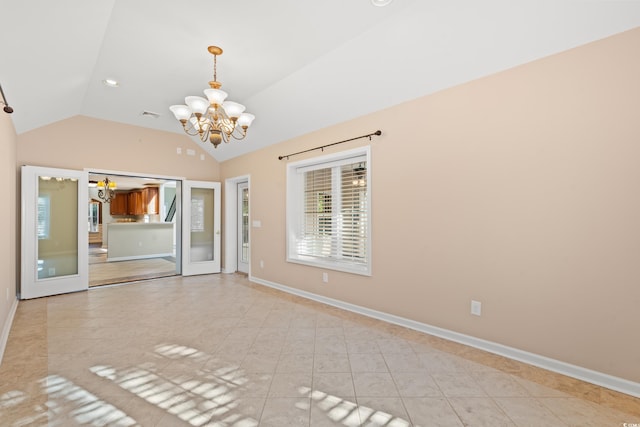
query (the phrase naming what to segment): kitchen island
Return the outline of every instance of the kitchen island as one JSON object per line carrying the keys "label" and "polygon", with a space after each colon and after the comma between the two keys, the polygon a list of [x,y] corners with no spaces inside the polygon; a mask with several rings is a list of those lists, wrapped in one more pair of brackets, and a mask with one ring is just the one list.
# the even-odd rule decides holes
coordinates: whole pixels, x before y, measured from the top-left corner
{"label": "kitchen island", "polygon": [[160,257],[169,256],[174,256],[174,223],[166,222],[114,222],[107,224],[108,242],[107,261],[118,261]]}

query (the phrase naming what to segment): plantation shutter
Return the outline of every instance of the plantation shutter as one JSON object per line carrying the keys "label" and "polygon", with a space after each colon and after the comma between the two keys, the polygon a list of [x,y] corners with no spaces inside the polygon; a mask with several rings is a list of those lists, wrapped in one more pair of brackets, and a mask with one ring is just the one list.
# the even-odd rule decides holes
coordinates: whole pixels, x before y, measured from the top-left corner
{"label": "plantation shutter", "polygon": [[304,191],[302,215],[299,222],[297,249],[299,255],[317,258],[329,259],[336,262],[344,262],[360,264],[367,264],[368,221],[368,202],[367,167],[366,156],[357,156],[336,161],[298,168],[297,172],[303,174],[303,185]]}

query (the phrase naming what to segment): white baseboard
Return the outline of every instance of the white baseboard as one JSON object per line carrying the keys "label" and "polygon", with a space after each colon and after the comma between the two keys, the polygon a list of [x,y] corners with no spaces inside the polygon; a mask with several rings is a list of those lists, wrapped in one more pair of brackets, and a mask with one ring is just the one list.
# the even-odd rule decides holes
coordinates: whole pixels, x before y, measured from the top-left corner
{"label": "white baseboard", "polygon": [[2,330],[2,334],[0,336],[0,365],[2,361],[6,347],[9,335],[14,317],[17,310],[18,304],[18,299],[16,298],[11,306],[7,317]]}
{"label": "white baseboard", "polygon": [[629,395],[640,398],[640,383],[613,376],[543,356],[493,342],[401,317],[304,291],[258,278],[254,276],[249,276],[249,281],[332,306],[373,318],[459,343],[525,363]]}

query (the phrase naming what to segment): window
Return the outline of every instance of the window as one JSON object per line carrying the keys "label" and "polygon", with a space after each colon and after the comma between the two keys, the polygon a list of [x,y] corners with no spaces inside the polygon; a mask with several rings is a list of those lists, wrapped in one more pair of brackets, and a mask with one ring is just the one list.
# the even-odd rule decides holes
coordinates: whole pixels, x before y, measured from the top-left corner
{"label": "window", "polygon": [[50,195],[44,195],[42,196],[38,196],[37,203],[37,235],[38,239],[48,239],[50,232]]}
{"label": "window", "polygon": [[287,172],[287,261],[366,275],[371,274],[370,261],[370,149],[366,147],[340,153],[289,164]]}
{"label": "window", "polygon": [[203,196],[194,195],[191,199],[191,232],[205,232],[205,221],[204,217],[205,207],[205,201]]}

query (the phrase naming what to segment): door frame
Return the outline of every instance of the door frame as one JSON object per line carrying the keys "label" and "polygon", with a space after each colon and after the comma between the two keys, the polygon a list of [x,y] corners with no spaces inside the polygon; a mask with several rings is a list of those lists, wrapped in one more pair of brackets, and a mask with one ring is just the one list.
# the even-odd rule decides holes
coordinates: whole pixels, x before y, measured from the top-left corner
{"label": "door frame", "polygon": [[[238,252],[238,209],[237,184],[243,182],[247,182],[249,193],[251,195],[251,178],[249,174],[240,176],[229,178],[224,181],[224,215],[223,220],[224,228],[224,265],[222,269],[222,273],[236,273],[238,262],[237,256]],[[251,202],[249,205],[249,258],[251,261],[252,243]],[[250,261],[248,276],[252,278],[251,267],[251,263]]]}
{"label": "door frame", "polygon": [[[143,173],[126,171],[120,171],[95,168],[85,168],[83,169],[88,175],[95,174],[99,175],[120,176],[147,179],[159,179],[176,182],[176,198],[181,202],[176,204],[175,223],[175,241],[176,275],[182,275],[182,265],[180,260],[182,259],[182,244],[181,246],[182,238],[182,194],[181,190],[182,184],[186,179],[185,177],[167,175]],[[88,258],[88,244],[86,249]]]}

